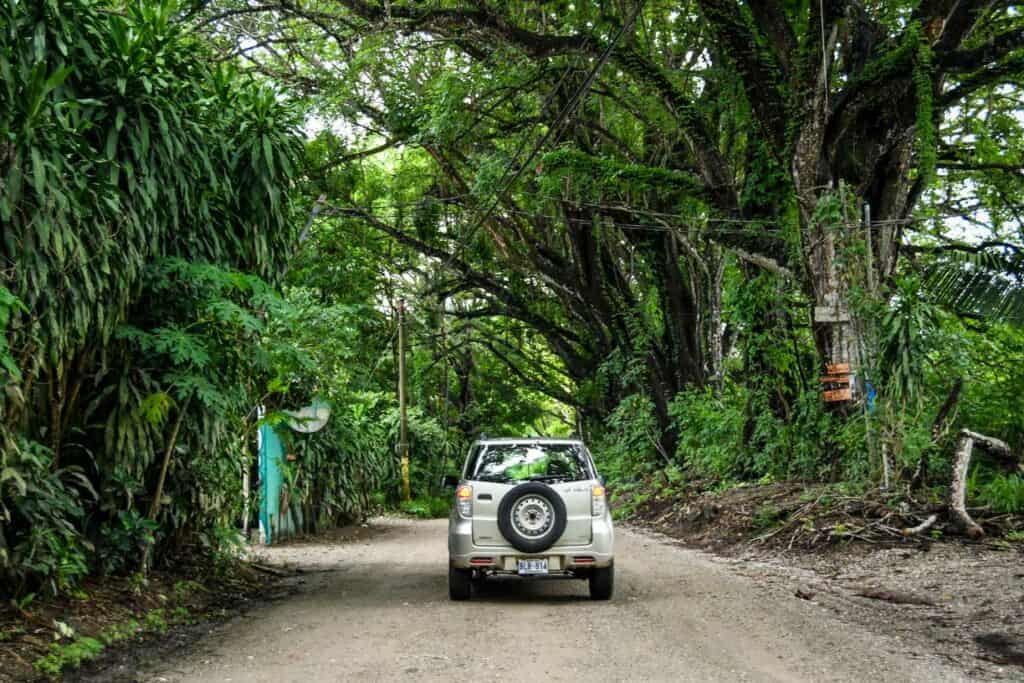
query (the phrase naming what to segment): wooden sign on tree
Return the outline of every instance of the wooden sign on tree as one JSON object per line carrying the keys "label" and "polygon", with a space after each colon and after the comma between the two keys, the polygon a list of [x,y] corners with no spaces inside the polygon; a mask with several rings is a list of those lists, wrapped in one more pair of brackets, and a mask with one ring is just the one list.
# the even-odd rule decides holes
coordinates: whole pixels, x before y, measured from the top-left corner
{"label": "wooden sign on tree", "polygon": [[824,389],[823,398],[825,402],[840,402],[852,400],[851,375],[851,366],[846,363],[826,364],[826,370],[827,374],[819,377]]}

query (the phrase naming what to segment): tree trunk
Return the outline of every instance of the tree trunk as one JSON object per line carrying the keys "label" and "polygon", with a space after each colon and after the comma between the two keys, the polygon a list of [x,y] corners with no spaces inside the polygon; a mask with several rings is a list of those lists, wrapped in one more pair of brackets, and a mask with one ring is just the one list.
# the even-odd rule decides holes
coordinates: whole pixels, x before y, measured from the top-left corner
{"label": "tree trunk", "polygon": [[[161,505],[162,494],[169,465],[181,426],[192,398],[190,394],[181,407],[166,446],[157,484],[150,508],[148,518],[155,521]],[[148,567],[151,544],[146,543],[142,554],[141,568],[144,573],[148,572]]]}
{"label": "tree trunk", "polygon": [[709,351],[709,374],[716,393],[720,394],[724,387],[724,331],[722,323],[722,288],[725,264],[725,260],[721,254],[721,250],[716,248],[717,257],[709,291],[708,339]]}

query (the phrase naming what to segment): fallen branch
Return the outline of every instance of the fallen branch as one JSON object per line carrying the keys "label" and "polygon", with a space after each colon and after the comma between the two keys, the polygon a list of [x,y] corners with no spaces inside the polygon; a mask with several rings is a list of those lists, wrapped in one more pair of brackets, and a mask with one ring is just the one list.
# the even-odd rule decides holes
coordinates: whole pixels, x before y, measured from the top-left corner
{"label": "fallen branch", "polygon": [[905,528],[901,530],[901,535],[907,537],[919,535],[930,529],[935,524],[938,519],[938,515],[932,513],[925,521],[918,525],[910,528]]}
{"label": "fallen branch", "polygon": [[265,565],[250,562],[249,566],[261,572],[280,577],[286,577],[291,576],[293,572]]}
{"label": "fallen branch", "polygon": [[964,429],[960,433],[955,454],[949,506],[953,516],[962,526],[968,536],[974,539],[982,538],[986,534],[981,526],[974,521],[968,512],[966,506],[966,499],[967,477],[973,448],[976,443],[992,453],[1011,460],[1013,454],[1009,446],[1003,441]]}
{"label": "fallen branch", "polygon": [[854,592],[855,595],[872,599],[880,600],[896,604],[920,605],[933,606],[935,603],[928,599],[913,594],[908,592],[892,590],[872,588],[865,588]]}

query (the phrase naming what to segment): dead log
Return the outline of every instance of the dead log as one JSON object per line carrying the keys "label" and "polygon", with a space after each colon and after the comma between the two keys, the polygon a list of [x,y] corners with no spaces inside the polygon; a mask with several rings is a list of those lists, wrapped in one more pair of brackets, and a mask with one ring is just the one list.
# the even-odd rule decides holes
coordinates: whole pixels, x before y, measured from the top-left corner
{"label": "dead log", "polygon": [[985,532],[970,516],[966,507],[966,499],[967,477],[974,445],[977,444],[991,453],[1006,459],[1013,459],[1013,454],[1008,444],[998,439],[964,429],[960,432],[954,457],[953,478],[950,490],[950,509],[955,520],[961,524],[968,536],[975,539],[983,537]]}
{"label": "dead log", "polygon": [[893,590],[878,588],[864,588],[855,592],[854,595],[897,604],[934,606],[934,602],[928,599],[906,591]]}

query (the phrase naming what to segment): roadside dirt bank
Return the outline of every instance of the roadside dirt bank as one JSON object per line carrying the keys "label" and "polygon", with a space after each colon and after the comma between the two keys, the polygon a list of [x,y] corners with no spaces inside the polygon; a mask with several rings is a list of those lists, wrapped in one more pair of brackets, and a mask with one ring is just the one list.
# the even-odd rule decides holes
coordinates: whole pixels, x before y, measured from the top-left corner
{"label": "roadside dirt bank", "polygon": [[[979,542],[939,533],[902,537],[891,530],[899,528],[900,509],[890,510],[873,501],[793,484],[771,484],[677,498],[651,498],[638,503],[627,494],[618,503],[631,509],[631,523],[684,547],[707,549],[724,565],[750,579],[819,606],[842,620],[904,642],[908,652],[933,654],[976,678],[1024,680],[1024,543],[991,536]],[[1002,518],[1003,525],[1020,521]]]}

